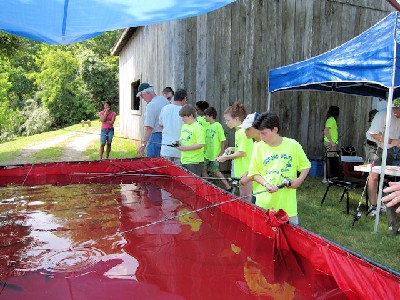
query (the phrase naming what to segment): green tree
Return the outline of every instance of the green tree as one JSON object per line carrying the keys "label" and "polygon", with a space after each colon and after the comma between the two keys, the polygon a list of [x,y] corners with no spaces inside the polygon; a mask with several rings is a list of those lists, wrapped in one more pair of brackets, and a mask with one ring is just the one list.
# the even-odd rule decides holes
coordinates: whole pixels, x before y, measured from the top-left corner
{"label": "green tree", "polygon": [[82,77],[90,94],[91,99],[97,108],[101,108],[104,101],[109,101],[112,103],[117,103],[118,99],[118,75],[114,57],[102,59],[93,53],[90,53],[83,58],[82,67]]}
{"label": "green tree", "polygon": [[20,113],[9,108],[9,101],[7,97],[8,91],[12,85],[11,84],[8,77],[10,66],[9,61],[5,56],[0,62],[0,141],[4,141],[9,139],[13,137],[15,125],[19,126],[16,120]]}
{"label": "green tree", "polygon": [[43,46],[37,61],[40,70],[36,77],[36,83],[39,89],[39,96],[45,106],[49,111],[54,120],[54,126],[62,126],[72,124],[89,117],[93,117],[95,113],[95,109],[91,102],[86,100],[84,85],[79,73],[80,61],[70,52],[48,46]]}

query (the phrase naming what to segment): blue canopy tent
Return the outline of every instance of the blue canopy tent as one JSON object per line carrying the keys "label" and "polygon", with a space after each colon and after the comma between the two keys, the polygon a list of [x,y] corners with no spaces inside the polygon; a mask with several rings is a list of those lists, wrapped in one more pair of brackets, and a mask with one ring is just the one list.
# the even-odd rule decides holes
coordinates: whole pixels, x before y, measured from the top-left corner
{"label": "blue canopy tent", "polygon": [[68,44],[85,40],[107,31],[130,27],[141,26],[200,15],[215,10],[232,2],[235,0],[150,0],[146,1],[140,0],[25,0],[1,0],[0,5],[0,30],[16,35],[51,44]]}
{"label": "blue canopy tent", "polygon": [[[306,90],[331,91],[357,95],[378,97],[387,100],[386,128],[390,127],[392,100],[400,96],[400,81],[398,53],[400,17],[398,12],[393,12],[371,28],[344,44],[332,50],[307,60],[290,65],[270,70],[269,77],[269,93],[281,91]],[[380,211],[384,175],[389,137],[389,130],[385,130],[381,177],[379,184],[378,205],[377,209]],[[379,214],[377,214],[374,228],[376,233],[379,223]],[[268,102],[268,109],[270,106],[270,96]]]}

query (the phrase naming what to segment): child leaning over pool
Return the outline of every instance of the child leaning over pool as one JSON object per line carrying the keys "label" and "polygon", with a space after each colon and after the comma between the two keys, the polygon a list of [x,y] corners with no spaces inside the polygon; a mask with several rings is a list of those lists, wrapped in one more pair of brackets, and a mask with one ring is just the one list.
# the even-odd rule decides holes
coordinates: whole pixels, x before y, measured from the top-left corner
{"label": "child leaning over pool", "polygon": [[[245,133],[245,130],[238,127],[241,125],[247,114],[244,104],[235,103],[227,108],[224,112],[224,117],[226,125],[230,128],[235,128],[235,152],[232,154],[219,156],[216,160],[221,163],[227,160],[233,160],[232,169],[232,177],[236,178],[240,178],[245,175],[248,169],[250,162],[251,154],[253,150],[253,139],[248,139]],[[252,186],[252,182],[250,181],[245,184],[239,186],[240,195],[246,202],[251,202]]]}
{"label": "child leaning over pool", "polygon": [[205,137],[206,144],[205,145],[205,161],[202,172],[203,177],[208,177],[207,171],[211,172],[221,180],[227,190],[231,190],[231,187],[227,181],[224,176],[220,171],[219,164],[216,160],[217,157],[222,155],[225,147],[226,139],[224,131],[221,124],[216,121],[217,113],[216,109],[213,107],[209,107],[204,111],[205,119],[209,124],[206,126]]}
{"label": "child leaning over pool", "polygon": [[[262,142],[256,144],[251,159],[248,175],[268,190],[268,192],[258,194],[256,198],[256,205],[266,209],[272,209],[276,211],[282,209],[289,215],[289,223],[298,225],[296,190],[302,183],[307,176],[311,165],[301,145],[293,139],[280,136],[279,131],[280,127],[279,118],[275,113],[263,112],[253,124],[253,127],[259,131]],[[290,185],[282,187],[284,179],[290,179]],[[297,172],[301,173],[297,178]]]}
{"label": "child leaning over pool", "polygon": [[188,104],[183,106],[179,113],[181,117],[184,124],[182,125],[179,143],[181,144],[177,148],[181,153],[181,162],[186,169],[199,176],[201,176],[202,167],[204,160],[205,131],[205,130],[196,120],[196,112],[195,108],[191,105]]}

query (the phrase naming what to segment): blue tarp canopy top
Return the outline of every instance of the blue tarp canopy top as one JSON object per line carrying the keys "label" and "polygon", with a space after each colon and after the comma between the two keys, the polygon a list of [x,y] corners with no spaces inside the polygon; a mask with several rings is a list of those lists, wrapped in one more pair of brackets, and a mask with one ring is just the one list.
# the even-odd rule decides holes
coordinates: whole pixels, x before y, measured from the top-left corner
{"label": "blue tarp canopy top", "polygon": [[393,12],[374,26],[348,42],[332,50],[307,60],[290,65],[270,70],[269,79],[269,92],[288,90],[311,90],[332,91],[367,96],[372,96],[387,99],[388,87],[394,86],[393,98],[398,98],[400,94],[400,77],[397,71],[400,63],[398,59],[400,54],[396,51],[399,33],[399,22],[397,14]]}
{"label": "blue tarp canopy top", "polygon": [[147,25],[177,19],[181,19],[206,13],[214,10],[233,2],[233,0],[128,0],[0,0],[0,31],[5,31],[16,35],[51,44],[67,44],[81,41],[95,36],[105,31]]}

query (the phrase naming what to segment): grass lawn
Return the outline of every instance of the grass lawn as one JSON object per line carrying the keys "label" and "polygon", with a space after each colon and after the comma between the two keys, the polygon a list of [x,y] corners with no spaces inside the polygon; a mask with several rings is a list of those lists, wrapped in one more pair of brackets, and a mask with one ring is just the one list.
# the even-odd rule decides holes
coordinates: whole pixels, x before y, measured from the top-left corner
{"label": "grass lawn", "polygon": [[380,221],[377,234],[374,230],[375,217],[365,215],[366,210],[365,205],[365,199],[362,199],[362,217],[352,226],[353,217],[361,197],[362,189],[354,190],[350,192],[350,215],[346,213],[346,198],[339,202],[343,189],[336,187],[331,187],[323,206],[320,203],[327,186],[321,183],[322,178],[309,176],[305,181],[298,191],[298,200],[300,225],[305,228],[345,247],[349,249],[365,256],[372,260],[385,265],[394,270],[400,271],[400,235],[393,236],[388,233],[387,219],[385,213],[380,215]]}
{"label": "grass lawn", "polygon": [[[134,145],[132,140],[120,137],[119,138],[118,131],[116,129],[113,140],[110,155],[110,159],[119,158],[130,158],[134,157],[137,149]],[[99,138],[91,142],[83,153],[83,155],[88,156],[90,160],[97,160],[99,153]],[[100,128],[100,121],[94,121],[91,126],[95,127]],[[100,129],[96,130],[99,132]]]}
{"label": "grass lawn", "polygon": [[[362,189],[350,191],[350,214],[346,215],[346,199],[339,203],[340,196],[343,190],[332,186],[322,207],[320,203],[326,188],[321,182],[322,178],[309,176],[298,190],[298,199],[300,226],[301,226],[336,243],[360,254],[374,261],[400,272],[400,235],[394,236],[388,234],[386,214],[381,215],[378,233],[373,233],[375,218],[370,216],[365,216],[365,208],[363,204],[363,214],[359,221],[352,227],[353,215],[360,200]],[[92,127],[82,127],[80,123],[62,129],[28,137],[23,137],[7,143],[0,144],[0,165],[17,158],[27,145],[38,142],[70,132],[75,132],[98,135],[100,131],[100,125],[99,121],[92,121]],[[120,138],[116,129],[112,147],[110,158],[121,158],[134,157],[136,150],[131,139]],[[37,152],[32,157],[32,162],[40,161],[44,158],[55,161],[62,155],[64,142]],[[92,160],[98,160],[99,139],[97,138],[90,143],[82,154]],[[221,186],[218,182],[213,181],[216,185]]]}

